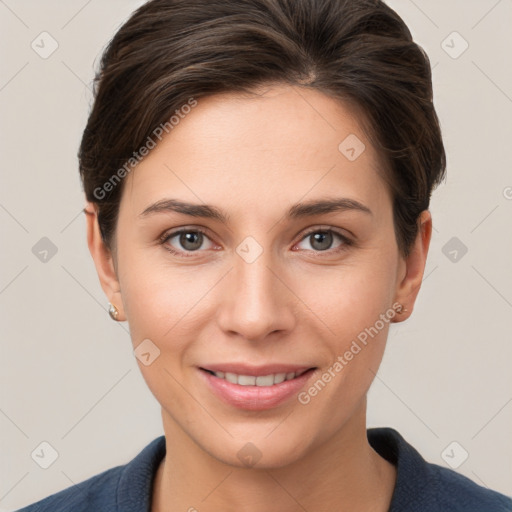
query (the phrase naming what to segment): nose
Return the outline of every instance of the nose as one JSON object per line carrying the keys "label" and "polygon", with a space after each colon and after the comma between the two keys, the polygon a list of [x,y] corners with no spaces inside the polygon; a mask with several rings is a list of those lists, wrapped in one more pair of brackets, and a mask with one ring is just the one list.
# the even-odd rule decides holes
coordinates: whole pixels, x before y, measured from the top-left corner
{"label": "nose", "polygon": [[218,324],[224,333],[255,342],[266,339],[270,334],[277,336],[292,331],[296,321],[295,306],[298,300],[286,282],[286,272],[280,267],[272,263],[270,251],[265,251],[254,261],[249,263],[235,253],[233,268],[225,278],[222,289],[219,291],[221,295],[220,306],[217,312]]}

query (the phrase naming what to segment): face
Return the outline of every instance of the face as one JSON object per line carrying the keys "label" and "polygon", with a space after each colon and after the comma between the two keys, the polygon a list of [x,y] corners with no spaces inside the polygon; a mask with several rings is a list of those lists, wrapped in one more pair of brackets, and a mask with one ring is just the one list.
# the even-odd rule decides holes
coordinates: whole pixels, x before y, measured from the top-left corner
{"label": "face", "polygon": [[[381,176],[380,160],[362,131],[355,115],[338,101],[311,89],[275,86],[254,97],[226,94],[203,98],[126,178],[117,225],[115,260],[117,273],[109,280],[104,275],[101,283],[130,326],[133,347],[146,354],[138,364],[148,385],[161,406],[166,432],[180,432],[205,452],[226,463],[241,466],[244,450],[254,450],[267,467],[283,466],[313,452],[319,446],[365,424],[365,396],[380,363],[390,324],[399,317],[392,305],[401,300],[410,311],[415,296],[412,283],[406,284],[406,261],[399,256],[393,223],[391,196]],[[351,134],[355,153],[339,145]]]}

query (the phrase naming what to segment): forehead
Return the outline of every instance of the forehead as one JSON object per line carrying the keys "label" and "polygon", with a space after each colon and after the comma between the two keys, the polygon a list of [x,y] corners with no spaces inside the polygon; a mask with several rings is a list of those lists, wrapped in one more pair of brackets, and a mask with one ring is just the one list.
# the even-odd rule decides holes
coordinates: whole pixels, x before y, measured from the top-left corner
{"label": "forehead", "polygon": [[169,196],[199,202],[230,205],[241,212],[265,202],[269,215],[273,205],[284,207],[304,197],[325,196],[334,193],[385,208],[389,198],[382,179],[379,158],[363,131],[356,110],[318,91],[304,87],[274,86],[257,90],[255,94],[224,93],[198,99],[197,105],[179,119],[172,129],[128,176],[123,201],[139,214],[151,202]]}

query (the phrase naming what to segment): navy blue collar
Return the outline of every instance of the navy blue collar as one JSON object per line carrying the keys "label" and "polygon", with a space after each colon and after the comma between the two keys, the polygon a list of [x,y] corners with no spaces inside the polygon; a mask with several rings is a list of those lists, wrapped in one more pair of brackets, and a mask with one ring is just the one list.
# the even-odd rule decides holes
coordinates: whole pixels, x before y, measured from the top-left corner
{"label": "navy blue collar", "polygon": [[[162,435],[154,440],[148,445],[129,463],[125,466],[120,478],[117,490],[117,506],[119,510],[130,512],[150,511],[153,481],[157,470],[166,453],[165,436]],[[414,493],[418,483],[416,479],[411,483],[407,475],[414,473],[418,474],[420,481],[423,480],[424,462],[419,453],[405,442],[398,432],[390,428],[375,428],[367,430],[368,439],[371,446],[382,456],[398,467],[397,482],[393,501],[403,500],[403,494]]]}
{"label": "navy blue collar", "polygon": [[154,476],[166,452],[165,436],[163,435],[154,440],[148,445],[131,461],[125,466],[120,478],[116,494],[117,510],[125,512],[150,512]]}
{"label": "navy blue collar", "polygon": [[[398,432],[391,428],[372,428],[367,430],[368,440],[373,449],[397,468],[397,478],[389,512],[437,512],[450,510],[452,512],[462,511],[467,512],[512,512],[512,499],[491,490],[479,486],[471,480],[449,469],[425,461],[418,451],[408,444]],[[116,510],[126,512],[150,512],[154,476],[166,452],[165,435],[151,441],[131,462],[122,467],[116,493]]]}

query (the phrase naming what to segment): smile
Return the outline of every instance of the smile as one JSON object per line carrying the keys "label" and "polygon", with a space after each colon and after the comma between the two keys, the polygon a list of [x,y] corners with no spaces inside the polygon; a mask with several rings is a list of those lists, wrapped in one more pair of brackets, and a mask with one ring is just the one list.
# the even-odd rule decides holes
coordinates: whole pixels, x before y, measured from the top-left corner
{"label": "smile", "polygon": [[239,372],[235,373],[234,368],[226,368],[224,364],[223,369],[215,368],[208,369],[203,367],[199,367],[199,373],[211,393],[225,404],[235,408],[256,411],[260,411],[274,408],[289,401],[294,397],[304,388],[315,373],[316,367],[274,368],[267,367],[255,369],[247,368],[239,368]]}
{"label": "smile", "polygon": [[261,376],[247,375],[241,375],[229,372],[222,372],[220,371],[214,372],[210,370],[204,370],[218,378],[223,379],[233,384],[237,384],[243,386],[254,386],[267,387],[282,383],[282,382],[292,380],[309,370],[305,370],[298,372],[278,373]]}

